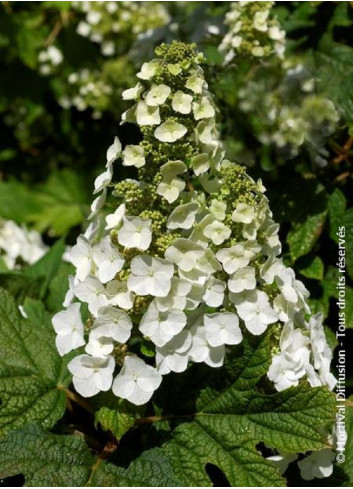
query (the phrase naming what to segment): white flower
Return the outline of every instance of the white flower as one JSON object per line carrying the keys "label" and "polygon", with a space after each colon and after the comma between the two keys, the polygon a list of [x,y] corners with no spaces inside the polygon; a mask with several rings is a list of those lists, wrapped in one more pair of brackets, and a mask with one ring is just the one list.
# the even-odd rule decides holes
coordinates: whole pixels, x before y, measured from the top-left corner
{"label": "white flower", "polygon": [[115,45],[113,41],[106,41],[108,42],[104,42],[101,46],[101,52],[103,56],[110,56],[114,55],[115,51]]}
{"label": "white flower", "polygon": [[126,356],[121,370],[114,380],[112,389],[114,394],[119,397],[127,400],[136,405],[142,405],[148,402],[156,389],[160,386],[162,379],[161,374],[154,368],[148,365],[141,359],[134,356]]}
{"label": "white flower", "polygon": [[212,367],[219,367],[223,365],[225,353],[225,349],[224,345],[216,347],[212,347],[209,343],[206,337],[206,330],[204,326],[196,326],[191,329],[192,339],[192,344],[191,348],[189,352],[189,356],[194,362],[199,363],[203,362]]}
{"label": "white flower", "polygon": [[67,292],[66,293],[63,304],[64,307],[68,307],[73,301],[75,296],[74,295],[74,287],[78,282],[79,281],[77,276],[75,277],[71,275],[69,275],[68,280],[69,284],[69,288]]}
{"label": "white flower", "polygon": [[232,274],[237,270],[249,264],[250,261],[261,248],[256,242],[250,243],[241,242],[229,248],[220,249],[216,254],[217,259],[222,263],[224,269],[228,274]]}
{"label": "white flower", "polygon": [[192,343],[192,338],[190,332],[183,330],[170,341],[162,347],[156,347],[156,365],[159,372],[163,375],[173,372],[181,373],[186,370],[188,363],[188,353]]}
{"label": "white flower", "polygon": [[188,293],[191,291],[192,284],[185,280],[173,276],[171,279],[171,287],[169,292],[167,296],[163,297],[158,297],[155,299],[155,303],[158,309],[163,312],[172,309],[184,310],[186,306]]}
{"label": "white flower", "polygon": [[187,132],[187,128],[183,125],[177,122],[172,119],[168,119],[160,125],[154,132],[154,135],[159,141],[164,142],[171,143],[176,141],[183,137]]}
{"label": "white flower", "polygon": [[76,273],[79,280],[84,280],[91,271],[92,263],[92,248],[89,242],[84,236],[80,235],[77,239],[76,244],[72,248],[70,254],[70,260],[72,264],[76,267]]}
{"label": "white flower", "polygon": [[131,262],[131,272],[127,283],[129,289],[139,295],[152,295],[156,297],[163,297],[167,296],[171,287],[171,278],[174,272],[174,266],[166,260],[158,258],[154,258],[147,255],[134,257]]}
{"label": "white flower", "polygon": [[76,32],[80,35],[87,38],[91,31],[91,28],[89,24],[83,21],[80,21],[77,26]]}
{"label": "white flower", "polygon": [[126,211],[126,205],[123,203],[118,206],[118,208],[113,212],[115,213],[107,215],[105,219],[107,224],[106,225],[105,230],[110,230],[118,227],[122,221]]}
{"label": "white flower", "polygon": [[202,92],[203,87],[205,83],[204,79],[196,74],[194,74],[190,76],[186,82],[185,86],[194,93],[197,94],[201,94]]}
{"label": "white flower", "polygon": [[266,32],[268,28],[267,23],[267,19],[269,15],[270,11],[268,10],[263,10],[255,13],[253,23],[254,28],[259,31],[264,32]]}
{"label": "white flower", "polygon": [[333,450],[329,449],[324,449],[316,452],[313,452],[302,460],[298,462],[301,477],[305,480],[311,480],[315,478],[319,478],[320,479],[328,477],[333,473],[333,462],[335,458],[335,454]]}
{"label": "white flower", "polygon": [[99,308],[108,305],[108,300],[105,288],[103,284],[95,277],[88,275],[84,281],[78,283],[74,288],[74,292],[77,298],[83,302],[87,302],[89,310],[94,316],[97,316]]}
{"label": "white flower", "polygon": [[114,143],[108,148],[106,157],[108,163],[118,158],[121,153],[122,147],[120,141],[118,137],[115,137],[114,139]]}
{"label": "white flower", "polygon": [[172,212],[169,217],[167,223],[167,229],[190,229],[193,225],[195,221],[196,214],[198,210],[199,206],[197,203],[191,202],[176,207]]}
{"label": "white flower", "polygon": [[107,235],[97,244],[93,246],[93,259],[97,267],[97,272],[99,280],[103,283],[105,283],[113,279],[115,276],[122,268],[125,260],[124,259],[112,243],[109,235]]}
{"label": "white flower", "polygon": [[255,209],[251,206],[247,204],[241,203],[239,203],[234,211],[232,215],[232,219],[233,221],[242,223],[247,224],[251,223],[254,219],[256,215],[256,213]]}
{"label": "white flower", "polygon": [[134,166],[137,168],[139,168],[145,165],[145,161],[144,150],[142,146],[136,145],[127,145],[124,150],[123,153],[123,165],[126,166]]}
{"label": "white flower", "polygon": [[125,90],[122,93],[122,99],[125,100],[137,100],[143,91],[143,87],[141,83],[139,81],[135,86],[135,87]]}
{"label": "white flower", "polygon": [[171,262],[176,264],[180,269],[186,272],[191,271],[195,267],[198,260],[204,253],[204,248],[201,246],[187,239],[183,238],[177,238],[173,243],[165,252],[165,258]]}
{"label": "white flower", "polygon": [[103,336],[97,337],[92,338],[90,334],[89,340],[85,348],[86,353],[94,357],[106,357],[111,354],[114,348],[114,344],[111,338]]}
{"label": "white flower", "polygon": [[297,454],[286,453],[279,451],[278,455],[273,455],[265,458],[270,461],[271,461],[274,466],[277,467],[281,475],[283,475],[286,471],[290,463],[294,461],[298,458]]}
{"label": "white flower", "polygon": [[242,340],[242,334],[239,325],[239,320],[237,315],[233,313],[216,313],[212,314],[205,314],[204,319],[205,335],[208,342],[212,347],[218,347],[226,344],[231,345],[239,344]]}
{"label": "white flower", "polygon": [[156,73],[156,72],[160,65],[160,61],[158,60],[151,60],[153,61],[143,63],[143,64],[140,71],[136,76],[141,79],[146,80],[148,80],[152,78]]}
{"label": "white flower", "polygon": [[194,171],[195,175],[199,176],[200,175],[205,172],[209,170],[210,166],[210,158],[209,154],[205,153],[200,153],[202,154],[197,155],[191,159],[191,165]]}
{"label": "white flower", "polygon": [[153,85],[147,93],[145,99],[147,105],[152,106],[158,106],[164,104],[171,92],[171,88],[166,85],[162,84],[158,85]]}
{"label": "white flower", "polygon": [[230,278],[228,282],[228,287],[231,292],[236,293],[242,292],[245,290],[250,290],[256,288],[255,268],[247,266],[240,269],[235,272]]}
{"label": "white flower", "polygon": [[206,283],[204,287],[205,290],[202,298],[208,306],[213,307],[219,307],[223,304],[224,298],[224,293],[226,286],[225,282],[211,277]]}
{"label": "white flower", "polygon": [[76,391],[84,397],[90,397],[95,395],[101,391],[108,391],[112,384],[113,378],[113,373],[115,366],[114,358],[110,356],[105,358],[99,357],[94,357],[84,354],[76,357],[68,363],[68,369],[73,375],[73,383]]}
{"label": "white flower", "polygon": [[270,305],[268,296],[265,292],[258,290],[253,290],[242,294],[232,295],[230,300],[235,304],[239,316],[243,319],[248,330],[255,335],[260,335],[266,330],[268,325],[275,322],[277,319],[277,315]]}
{"label": "white flower", "polygon": [[187,170],[187,166],[183,162],[179,160],[174,160],[176,161],[169,161],[163,165],[162,165],[160,169],[163,179],[163,180],[170,181],[178,175],[181,174],[185,173]]}
{"label": "white flower", "polygon": [[117,238],[119,243],[123,246],[130,248],[137,248],[143,250],[147,250],[151,244],[152,238],[152,234],[151,227],[152,221],[149,219],[143,219],[138,217],[128,216],[123,216],[123,225],[118,232]]}
{"label": "white flower", "polygon": [[184,114],[189,114],[191,111],[191,106],[193,98],[190,94],[187,94],[179,90],[174,94],[172,102],[172,107],[174,111]]}
{"label": "white flower", "polygon": [[193,111],[195,120],[197,120],[214,117],[215,113],[215,110],[211,103],[207,97],[202,97],[201,101],[199,102],[193,102]]}
{"label": "white flower", "polygon": [[212,144],[212,143],[214,139],[213,134],[215,129],[214,124],[209,122],[210,121],[200,121],[195,130],[197,139],[199,139],[203,144],[208,145]]}
{"label": "white flower", "polygon": [[88,219],[92,219],[93,217],[97,215],[100,210],[104,205],[106,201],[107,190],[104,187],[103,191],[100,196],[97,197],[93,202],[91,206],[91,212],[88,217]]}
{"label": "white flower", "polygon": [[109,304],[120,307],[121,308],[127,310],[131,309],[133,307],[134,299],[134,294],[130,291],[128,289],[127,285],[127,281],[113,280],[107,284],[106,289]]}
{"label": "white flower", "polygon": [[103,337],[110,338],[120,343],[126,343],[130,336],[133,325],[131,319],[127,313],[112,306],[101,307],[98,315],[93,324],[93,328],[90,334],[90,340]]}
{"label": "white flower", "polygon": [[136,112],[136,119],[137,123],[141,126],[150,125],[156,125],[160,124],[161,120],[160,118],[159,107],[152,107],[147,105],[145,101],[141,101],[137,103]]}
{"label": "white flower", "polygon": [[209,208],[209,210],[211,213],[217,220],[222,221],[225,219],[226,215],[227,204],[223,202],[216,199],[213,199]]}
{"label": "white flower", "polygon": [[204,236],[210,239],[214,244],[219,245],[229,238],[231,234],[231,229],[218,220],[214,220],[214,221],[205,227],[203,232]]}
{"label": "white flower", "polygon": [[182,179],[174,178],[167,181],[163,181],[158,185],[157,190],[157,194],[165,198],[169,203],[173,203],[176,199],[177,200],[179,196],[181,191],[185,189],[185,183]]}
{"label": "white flower", "polygon": [[154,301],[153,300],[147,311],[143,317],[139,326],[140,331],[146,336],[149,337],[156,346],[161,347],[167,343],[175,336],[182,331],[186,324],[187,319],[185,314],[181,311],[172,309],[167,311],[159,311]]}
{"label": "white flower", "polygon": [[62,63],[63,60],[63,56],[60,50],[55,46],[52,45],[47,48],[48,57],[54,66],[56,66]]}
{"label": "white flower", "polygon": [[110,165],[106,171],[97,176],[95,180],[94,185],[95,188],[93,194],[95,194],[101,191],[109,185],[111,181],[113,175],[111,165]]}
{"label": "white flower", "polygon": [[54,329],[57,334],[56,339],[56,346],[61,356],[85,344],[84,335],[84,329],[80,312],[80,304],[75,303],[68,306],[66,310],[58,313],[54,315],[52,321]]}

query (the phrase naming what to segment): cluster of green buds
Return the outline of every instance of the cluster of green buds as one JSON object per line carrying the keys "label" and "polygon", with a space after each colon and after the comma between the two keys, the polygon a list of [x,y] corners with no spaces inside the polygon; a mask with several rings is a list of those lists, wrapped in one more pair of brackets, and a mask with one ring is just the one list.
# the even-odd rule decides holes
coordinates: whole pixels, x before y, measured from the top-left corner
{"label": "cluster of green buds", "polygon": [[[140,143],[122,146],[117,137],[108,151],[106,169],[96,178],[90,225],[72,249],[71,260],[76,268],[76,275],[70,279],[70,287],[64,304],[66,309],[53,316],[53,324],[57,334],[56,344],[61,355],[84,346],[69,364],[76,390],[86,398],[111,388],[114,394],[137,405],[146,404],[160,384],[163,376],[171,372],[183,372],[193,362],[220,367],[228,350],[242,341],[245,335],[261,335],[273,329],[279,332],[275,354],[267,375],[278,391],[297,384],[306,376],[311,385],[327,384],[333,389],[334,381],[329,369],[331,352],[327,347],[320,316],[310,317],[306,289],[279,257],[281,246],[278,236],[278,226],[273,220],[261,181],[254,182],[243,167],[226,159],[216,123],[217,108],[207,86],[201,64],[205,59],[193,45],[175,42],[156,48],[156,58],[142,65],[136,85],[123,93],[123,99],[132,101],[132,106],[123,116],[123,123],[136,124],[140,131]],[[131,167],[136,179],[119,180],[121,166]],[[88,322],[83,324],[80,309],[84,302],[90,314]],[[98,216],[105,211],[106,215],[103,225]]]}
{"label": "cluster of green buds", "polygon": [[271,56],[282,58],[285,50],[285,32],[281,30],[280,25],[276,18],[271,15],[271,10],[275,2],[271,1],[240,1],[231,3],[230,11],[226,15],[225,22],[228,27],[228,31],[224,37],[220,46],[220,51],[225,53],[225,62],[228,63],[236,57],[242,56],[247,58],[251,57],[258,58],[267,58]]}

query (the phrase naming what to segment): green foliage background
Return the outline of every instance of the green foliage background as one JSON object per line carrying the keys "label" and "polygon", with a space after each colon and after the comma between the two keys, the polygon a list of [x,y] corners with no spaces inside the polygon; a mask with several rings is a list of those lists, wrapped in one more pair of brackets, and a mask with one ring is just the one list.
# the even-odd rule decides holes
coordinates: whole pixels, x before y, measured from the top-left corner
{"label": "green foliage background", "polygon": [[[259,447],[300,453],[324,447],[321,430],[333,420],[334,399],[324,388],[310,389],[305,383],[281,393],[270,392],[264,380],[271,356],[267,338],[250,338],[234,349],[225,366],[214,372],[196,365],[185,374],[167,378],[153,405],[143,412],[104,394],[88,405],[72,393],[66,365],[70,355],[61,359],[56,352],[50,316],[61,308],[72,266],[62,261],[65,245],[73,245],[88,216],[94,179],[105,164],[106,149],[117,134],[126,144],[135,142],[137,134],[128,126],[119,126],[120,115],[129,106],[121,100],[121,92],[134,84],[134,74],[142,62],[151,58],[155,44],[174,40],[195,41],[207,57],[206,76],[219,106],[222,133],[230,157],[249,166],[249,174],[264,181],[276,221],[280,222],[284,258],[311,292],[311,308],[325,314],[329,344],[335,349],[337,257],[337,226],[346,226],[347,270],[347,346],[353,337],[353,202],[352,182],[353,142],[353,8],[350,2],[277,2],[273,10],[287,34],[286,57],[304,65],[316,82],[316,94],[334,102],[340,118],[334,133],[324,141],[327,166],[315,167],[308,147],[302,146],[295,157],[288,159],[272,145],[259,142],[264,123],[260,116],[243,116],[238,91],[250,80],[276,87],[284,77],[279,65],[242,59],[225,67],[217,48],[224,30],[222,22],[230,2],[163,2],[176,28],[163,24],[148,37],[140,41],[129,32],[115,34],[118,48],[114,58],[102,57],[97,45],[75,33],[81,14],[68,2],[3,2],[0,6],[0,135],[0,219],[9,219],[39,231],[51,249],[38,263],[15,271],[0,267],[0,477],[30,486],[188,486],[199,485],[264,486],[304,485],[296,471],[289,471],[286,482],[274,467],[259,454]],[[96,101],[102,117],[93,119],[94,106],[81,111],[60,106],[59,101],[66,93],[68,75],[81,69],[95,70],[112,89],[112,94]],[[52,75],[44,76],[39,71],[38,53],[53,42],[61,48],[65,60]],[[353,457],[351,435],[345,467],[337,466],[326,485],[351,486]],[[353,390],[353,367],[348,365],[348,388]],[[348,410],[347,432],[352,433],[353,415]],[[220,27],[220,35],[207,33],[209,25]],[[23,305],[28,319],[21,317],[16,306]]]}

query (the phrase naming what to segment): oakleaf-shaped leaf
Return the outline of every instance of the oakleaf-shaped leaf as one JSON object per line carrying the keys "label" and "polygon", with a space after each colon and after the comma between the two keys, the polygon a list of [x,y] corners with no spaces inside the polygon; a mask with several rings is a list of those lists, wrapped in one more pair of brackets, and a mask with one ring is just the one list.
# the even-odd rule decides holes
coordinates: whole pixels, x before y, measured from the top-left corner
{"label": "oakleaf-shaped leaf", "polygon": [[0,288],[0,433],[0,437],[13,429],[18,428],[30,422],[37,422],[49,429],[64,414],[66,402],[65,392],[61,390],[71,382],[66,367],[66,360],[60,357],[56,350],[54,340],[55,336],[50,319],[40,302],[30,299],[25,302],[25,309],[29,319],[22,318],[12,297],[6,290]]}

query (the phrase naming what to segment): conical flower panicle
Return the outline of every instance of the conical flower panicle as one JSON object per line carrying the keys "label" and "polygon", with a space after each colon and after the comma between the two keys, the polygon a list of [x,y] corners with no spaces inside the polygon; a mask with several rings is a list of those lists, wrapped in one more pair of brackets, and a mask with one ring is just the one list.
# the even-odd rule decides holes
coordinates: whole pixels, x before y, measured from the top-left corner
{"label": "conical flower panicle", "polygon": [[[261,182],[254,182],[242,167],[225,159],[216,123],[217,109],[208,90],[201,64],[204,57],[191,45],[175,42],[156,48],[157,58],[142,65],[136,86],[124,92],[123,99],[132,101],[132,107],[123,115],[123,121],[137,124],[141,133],[140,143],[123,147],[117,138],[108,151],[106,169],[95,181],[96,198],[92,205],[91,223],[85,234],[80,236],[72,250],[71,260],[77,269],[65,301],[66,309],[55,316],[53,322],[57,335],[57,346],[61,355],[84,345],[86,353],[77,356],[69,365],[76,390],[86,397],[111,388],[116,395],[138,405],[146,403],[160,384],[164,374],[184,371],[191,362],[203,362],[212,367],[222,366],[227,348],[242,342],[243,334],[259,335],[274,327],[281,342],[274,346],[274,356],[268,375],[279,391],[296,384],[306,375],[312,385],[328,384],[333,388],[334,380],[329,371],[330,354],[319,317],[311,317],[306,301],[308,293],[303,284],[296,279],[293,270],[286,267],[278,256],[281,250],[277,225],[273,220]],[[113,167],[135,166],[139,179],[113,182]],[[97,217],[104,206],[108,190],[113,192],[114,210],[106,216],[104,226],[100,226]],[[91,316],[86,332],[80,316],[80,302],[87,303]],[[149,360],[141,353],[150,351]]]}

